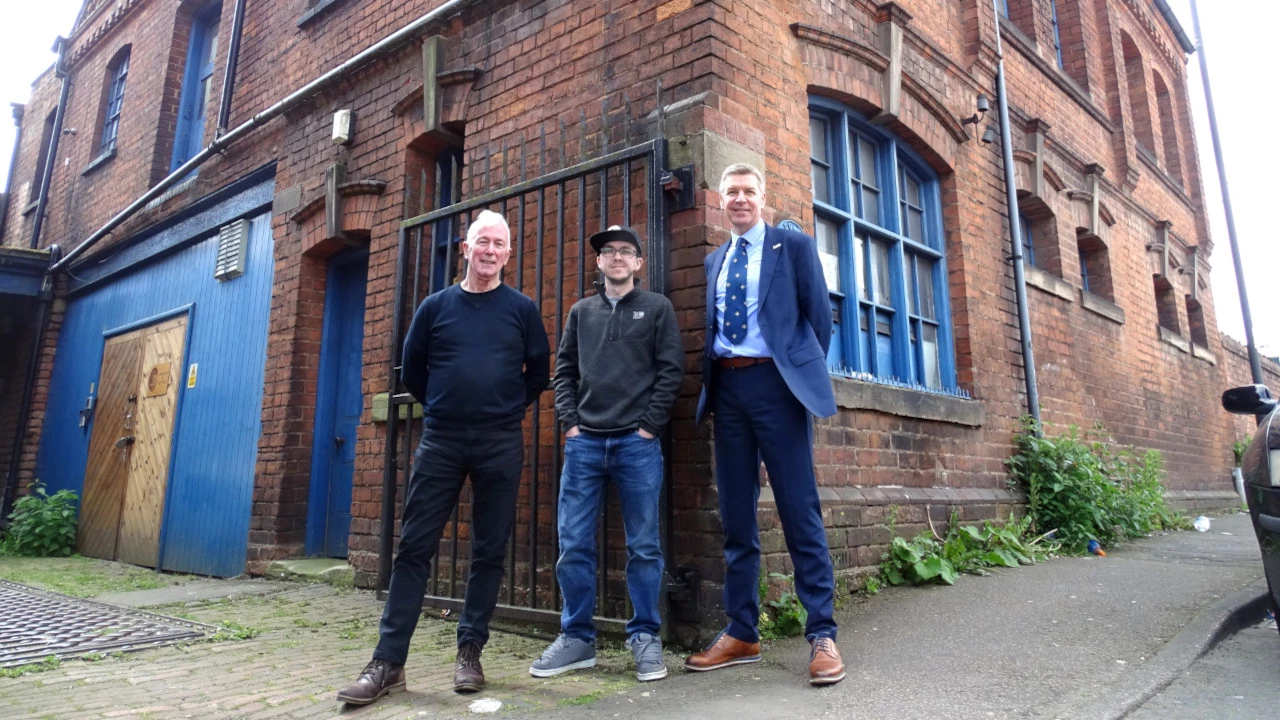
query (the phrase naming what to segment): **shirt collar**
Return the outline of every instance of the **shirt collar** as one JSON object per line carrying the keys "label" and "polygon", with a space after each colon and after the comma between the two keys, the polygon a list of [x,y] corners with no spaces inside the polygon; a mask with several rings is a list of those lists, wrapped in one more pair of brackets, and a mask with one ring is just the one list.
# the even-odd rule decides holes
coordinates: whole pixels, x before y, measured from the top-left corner
{"label": "shirt collar", "polygon": [[746,239],[750,247],[759,244],[764,233],[764,228],[765,224],[762,218],[753,226],[741,236],[734,234],[731,230],[731,242],[736,242],[740,237]]}

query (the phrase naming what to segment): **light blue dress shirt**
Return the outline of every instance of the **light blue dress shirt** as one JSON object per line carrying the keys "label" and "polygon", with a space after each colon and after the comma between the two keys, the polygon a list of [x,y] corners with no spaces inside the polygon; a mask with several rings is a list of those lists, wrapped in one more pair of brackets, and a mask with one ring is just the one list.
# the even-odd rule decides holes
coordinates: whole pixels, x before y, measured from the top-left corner
{"label": "light blue dress shirt", "polygon": [[[759,289],[765,230],[765,221],[761,220],[741,236],[733,235],[716,281],[716,332],[713,348],[715,357],[772,357],[770,352],[761,334],[758,323]],[[747,315],[747,333],[742,342],[735,345],[723,334],[723,319],[726,305],[725,300],[729,266],[742,238],[747,240],[747,257],[748,261],[746,301]]]}

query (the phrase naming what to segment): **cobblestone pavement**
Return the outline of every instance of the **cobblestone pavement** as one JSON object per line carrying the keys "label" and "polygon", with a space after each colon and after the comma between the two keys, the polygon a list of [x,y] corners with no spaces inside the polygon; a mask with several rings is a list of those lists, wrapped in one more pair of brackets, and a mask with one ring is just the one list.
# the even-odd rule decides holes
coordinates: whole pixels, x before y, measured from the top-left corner
{"label": "cobblestone pavement", "polygon": [[[415,635],[407,668],[408,690],[366,708],[348,709],[333,699],[337,690],[355,678],[369,658],[377,639],[377,626],[382,606],[369,591],[341,591],[328,585],[287,585],[277,594],[152,607],[150,611],[223,626],[224,639],[105,657],[96,661],[70,660],[53,670],[0,679],[0,718],[97,718],[243,718],[247,719],[356,717],[366,720],[472,716],[469,704],[484,697],[500,700],[503,711],[544,709],[586,704],[636,685],[629,653],[620,647],[602,648],[597,669],[544,680],[529,677],[527,669],[546,642],[495,630],[482,657],[489,687],[476,695],[456,695],[451,688],[456,624],[439,618],[423,618]],[[667,657],[668,667],[678,667],[676,656]]]}

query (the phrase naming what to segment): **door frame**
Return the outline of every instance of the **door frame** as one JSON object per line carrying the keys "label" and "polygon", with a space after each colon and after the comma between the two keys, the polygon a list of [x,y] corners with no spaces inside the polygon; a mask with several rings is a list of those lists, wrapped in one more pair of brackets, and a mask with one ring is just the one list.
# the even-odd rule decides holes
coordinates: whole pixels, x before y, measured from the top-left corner
{"label": "door frame", "polygon": [[[172,494],[171,492],[178,455],[176,447],[180,429],[180,421],[186,388],[186,379],[195,311],[195,303],[188,303],[181,306],[106,330],[102,334],[102,343],[98,349],[99,356],[97,361],[100,376],[107,339],[160,323],[186,314],[186,321],[180,365],[182,371],[179,377],[179,385],[173,412],[174,416],[170,432],[170,444],[168,464],[166,470],[166,488],[161,515],[161,523],[158,541],[156,571],[165,569],[165,548]],[[93,432],[92,423],[89,432]]]}
{"label": "door frame", "polygon": [[[317,369],[317,387],[313,417],[311,465],[309,477],[306,524],[304,536],[304,556],[323,556],[328,527],[330,481],[332,470],[332,456],[317,442],[322,421],[332,430],[336,424],[335,405],[338,389],[336,385],[337,359],[336,347],[325,342],[335,330],[336,319],[332,311],[335,300],[330,283],[336,270],[362,261],[366,262],[366,304],[367,294],[369,248],[346,248],[327,259],[325,274],[326,281],[320,345],[320,357]],[[363,338],[365,321],[363,313],[359,323]]]}

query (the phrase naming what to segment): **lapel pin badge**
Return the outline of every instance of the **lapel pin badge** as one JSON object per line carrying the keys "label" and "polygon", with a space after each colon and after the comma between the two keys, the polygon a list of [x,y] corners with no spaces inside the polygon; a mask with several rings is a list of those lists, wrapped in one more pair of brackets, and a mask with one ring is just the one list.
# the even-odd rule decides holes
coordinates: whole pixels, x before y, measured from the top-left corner
{"label": "lapel pin badge", "polygon": [[781,247],[781,243],[778,243],[774,245],[772,247],[773,250],[776,250],[780,248]]}

